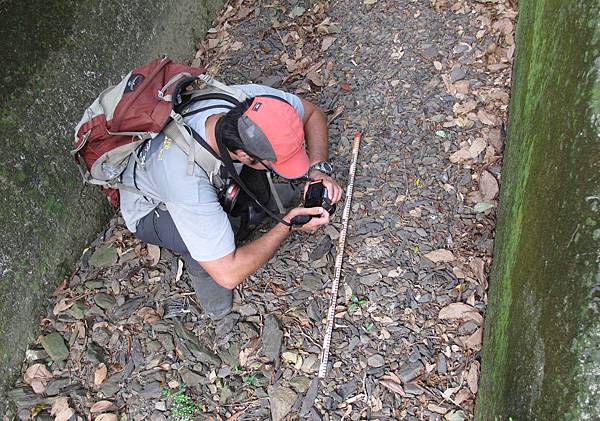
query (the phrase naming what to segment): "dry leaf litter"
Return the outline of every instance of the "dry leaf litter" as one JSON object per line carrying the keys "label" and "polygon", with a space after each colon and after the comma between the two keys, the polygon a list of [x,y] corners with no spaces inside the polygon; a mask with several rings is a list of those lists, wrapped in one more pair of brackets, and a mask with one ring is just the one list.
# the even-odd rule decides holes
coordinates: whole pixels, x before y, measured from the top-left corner
{"label": "dry leaf litter", "polygon": [[216,323],[205,317],[198,306],[179,257],[165,250],[134,240],[118,217],[84,253],[74,273],[58,286],[40,326],[41,336],[29,347],[20,379],[9,395],[21,419],[54,420],[158,420],[186,418],[175,413],[172,395],[184,386],[196,409],[196,419],[211,420],[307,419],[314,420],[473,420],[494,227],[514,48],[515,5],[509,1],[377,0],[298,3],[276,0],[229,2],[199,45],[193,63],[230,83],[254,82],[279,87],[313,100],[326,111],[330,125],[331,154],[339,182],[345,185],[350,156],[350,140],[357,129],[364,132],[333,337],[328,378],[315,382],[340,223],[339,213],[331,224],[314,235],[297,234],[235,293],[235,312]]}

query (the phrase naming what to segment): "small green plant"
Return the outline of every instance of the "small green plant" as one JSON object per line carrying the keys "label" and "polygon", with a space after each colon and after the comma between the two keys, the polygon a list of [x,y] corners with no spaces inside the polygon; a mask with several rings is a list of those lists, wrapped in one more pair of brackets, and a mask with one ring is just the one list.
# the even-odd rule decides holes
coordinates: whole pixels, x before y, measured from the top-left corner
{"label": "small green plant", "polygon": [[361,326],[363,330],[365,333],[369,333],[373,331],[375,327],[374,323],[370,322],[365,324],[364,324]]}
{"label": "small green plant", "polygon": [[351,299],[352,303],[348,306],[348,311],[351,312],[355,311],[360,306],[368,303],[368,301],[363,299],[359,299],[356,295],[352,295]]}
{"label": "small green plant", "polygon": [[237,375],[241,375],[243,371],[242,370],[239,364],[237,364],[233,367],[232,372]]}
{"label": "small green plant", "polygon": [[180,421],[192,421],[193,416],[202,408],[191,397],[187,395],[185,386],[180,386],[179,390],[174,393],[168,389],[164,389],[164,395],[172,400],[172,404],[170,409],[173,419]]}
{"label": "small green plant", "polygon": [[243,378],[243,383],[248,386],[255,386],[255,384],[257,381],[256,377],[258,376],[255,374],[251,374],[244,377]]}

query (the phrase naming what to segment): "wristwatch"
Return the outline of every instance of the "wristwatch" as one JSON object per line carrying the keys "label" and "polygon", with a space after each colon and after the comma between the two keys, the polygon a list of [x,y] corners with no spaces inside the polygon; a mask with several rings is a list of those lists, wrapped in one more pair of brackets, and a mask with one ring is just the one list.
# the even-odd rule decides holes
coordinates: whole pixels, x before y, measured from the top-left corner
{"label": "wristwatch", "polygon": [[317,170],[329,176],[333,175],[333,167],[329,162],[325,161],[323,161],[312,164],[309,169],[309,173],[313,170]]}

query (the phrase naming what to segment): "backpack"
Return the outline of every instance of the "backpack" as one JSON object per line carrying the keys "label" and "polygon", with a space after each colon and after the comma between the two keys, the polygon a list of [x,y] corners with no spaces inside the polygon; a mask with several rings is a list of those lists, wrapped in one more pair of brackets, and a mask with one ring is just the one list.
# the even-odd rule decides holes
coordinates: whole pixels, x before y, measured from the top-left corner
{"label": "backpack", "polygon": [[212,154],[198,134],[183,122],[183,116],[212,108],[207,107],[185,114],[186,107],[196,101],[211,99],[223,99],[231,103],[231,108],[245,100],[247,96],[241,91],[217,81],[200,69],[174,63],[166,56],[162,56],[143,66],[136,68],[124,77],[120,83],[105,89],[85,111],[82,118],[75,128],[75,143],[71,154],[82,175],[84,182],[100,186],[115,208],[119,206],[118,188],[148,196],[135,187],[121,184],[121,176],[132,156],[137,164],[144,164],[138,153],[145,144],[152,141],[161,131],[175,142],[188,155],[187,172],[191,176],[195,162],[204,170],[215,187],[220,188],[224,183],[221,173],[222,161]]}

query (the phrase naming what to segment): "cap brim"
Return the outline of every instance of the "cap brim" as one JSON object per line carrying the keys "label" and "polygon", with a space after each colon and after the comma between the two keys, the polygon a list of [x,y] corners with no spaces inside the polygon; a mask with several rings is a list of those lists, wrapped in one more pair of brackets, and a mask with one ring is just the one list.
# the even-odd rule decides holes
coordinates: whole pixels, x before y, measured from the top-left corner
{"label": "cap brim", "polygon": [[290,158],[279,164],[276,162],[272,162],[272,167],[275,172],[284,178],[292,180],[304,177],[308,171],[310,166],[310,162],[307,153],[302,147]]}

